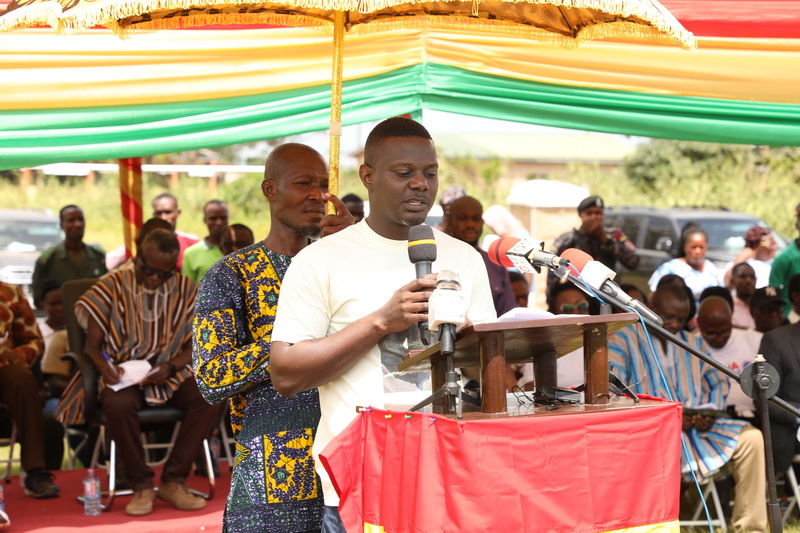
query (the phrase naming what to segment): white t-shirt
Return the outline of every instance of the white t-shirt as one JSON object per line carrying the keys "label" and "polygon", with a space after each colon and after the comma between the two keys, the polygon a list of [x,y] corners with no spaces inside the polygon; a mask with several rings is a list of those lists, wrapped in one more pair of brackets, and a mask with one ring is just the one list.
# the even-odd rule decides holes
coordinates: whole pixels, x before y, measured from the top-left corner
{"label": "white t-shirt", "polygon": [[[357,224],[324,238],[302,250],[292,261],[283,281],[272,340],[291,343],[327,337],[384,305],[399,288],[416,278],[414,265],[408,260],[407,241],[388,240],[375,233],[364,220]],[[382,408],[387,403],[406,403],[410,406],[429,395],[422,384],[428,381],[428,372],[396,373],[396,367],[405,353],[407,343],[414,343],[419,328],[415,324],[408,331],[389,335],[362,357],[343,375],[319,388],[321,419],[314,444],[314,455],[322,482],[325,505],[338,506],[338,497],[327,475],[318,460],[319,452],[355,418],[357,406],[371,406]],[[496,319],[485,263],[473,247],[434,229],[438,257],[432,266],[433,272],[449,269],[459,274],[462,289],[467,305],[467,318],[475,324]],[[402,400],[397,397],[397,391],[406,391]]]}
{"label": "white t-shirt", "polygon": [[[743,329],[733,328],[731,336],[725,346],[719,349],[708,346],[709,352],[715,360],[719,361],[732,370],[741,373],[744,367],[752,363],[758,351],[763,333],[750,329]],[[744,394],[739,384],[727,378],[729,382],[729,392],[726,405],[734,407],[739,415],[753,416],[746,411],[755,414],[755,408],[753,400]]]}

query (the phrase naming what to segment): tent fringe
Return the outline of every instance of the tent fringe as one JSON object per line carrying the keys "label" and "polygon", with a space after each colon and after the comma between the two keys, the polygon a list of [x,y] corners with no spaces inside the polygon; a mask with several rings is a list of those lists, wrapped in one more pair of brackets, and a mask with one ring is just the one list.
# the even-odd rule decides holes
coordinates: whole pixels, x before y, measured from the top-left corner
{"label": "tent fringe", "polygon": [[[56,11],[57,2],[44,2],[20,7],[0,17],[0,30],[11,29],[39,24],[43,21],[56,28],[57,33],[68,34],[99,25],[106,25],[122,36],[132,33],[215,24],[223,17],[229,24],[268,23],[319,28],[331,24],[333,10],[350,11],[382,18],[380,11],[401,6],[412,6],[430,3],[430,0],[294,0],[291,5],[275,2],[216,0],[123,0],[115,2],[102,2],[81,4],[63,14]],[[697,47],[693,36],[671,14],[658,4],[647,1],[617,0],[505,0],[510,4],[546,4],[578,9],[593,10],[628,19],[624,21],[590,24],[576,30],[574,37],[580,40],[622,36],[643,37],[661,42],[676,42],[688,49]],[[380,24],[383,32],[388,28],[421,28],[423,19],[429,27],[452,28],[485,27],[497,28],[516,25],[480,16],[482,0],[452,0],[469,4],[473,16],[421,15],[393,18],[389,24],[378,20],[368,24]],[[532,36],[545,42],[562,42],[560,37],[547,39],[544,31],[532,29],[523,24],[517,24],[519,31],[510,30],[506,33]],[[131,24],[143,26],[135,30],[121,29]],[[261,12],[247,13],[248,5]],[[366,29],[358,33],[371,33],[376,30]],[[216,13],[203,13],[208,8],[212,8]],[[169,17],[176,10],[187,11]],[[231,10],[228,14],[219,11]],[[362,26],[354,23],[353,28]]]}
{"label": "tent fringe", "polygon": [[61,14],[61,6],[53,1],[41,4],[32,4],[21,7],[5,14],[0,19],[0,32],[11,31],[37,25],[46,24],[53,28],[57,28]]}

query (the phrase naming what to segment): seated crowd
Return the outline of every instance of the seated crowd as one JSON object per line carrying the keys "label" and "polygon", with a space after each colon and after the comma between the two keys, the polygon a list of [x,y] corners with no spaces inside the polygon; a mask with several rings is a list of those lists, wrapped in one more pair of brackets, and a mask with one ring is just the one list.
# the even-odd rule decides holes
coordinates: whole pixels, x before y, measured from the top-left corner
{"label": "seated crowd", "polygon": [[[304,420],[291,430],[313,436],[319,419],[317,394],[297,395],[277,411],[264,406],[279,397],[271,385],[250,386],[250,379],[271,380],[249,356],[271,332],[280,281],[292,257],[320,233],[319,217],[307,227],[288,224],[286,217],[298,216],[285,193],[292,168],[315,167],[308,172],[325,173],[324,161],[310,148],[292,144],[279,148],[268,160],[262,190],[270,205],[271,231],[263,243],[255,243],[253,232],[243,224],[228,224],[228,205],[219,199],[206,202],[203,211],[208,234],[201,238],[176,230],[180,212],[177,199],[167,192],[152,199],[153,217],[141,227],[132,258],[122,249],[104,255],[98,247],[84,243],[85,222],[81,208],[70,204],[60,211],[65,240],[38,258],[33,279],[34,302],[46,317],[39,323],[20,289],[0,282],[0,308],[8,325],[0,349],[0,400],[17,427],[26,494],[38,499],[60,496],[51,471],[60,467],[64,427],[85,424],[82,378],[61,356],[68,350],[60,286],[71,279],[99,278],[78,301],[74,311],[86,334],[85,351],[100,375],[99,401],[109,432],[120,450],[123,476],[135,494],[124,510],[131,516],[149,515],[157,497],[183,510],[203,509],[206,501],[190,492],[185,483],[203,443],[217,425],[224,400],[229,400],[236,441],[267,439],[266,428],[280,432],[284,419],[272,423],[248,421],[244,407],[281,417],[291,410]],[[792,346],[800,345],[800,270],[796,243],[776,258],[773,237],[754,227],[746,234],[747,247],[732,264],[720,269],[705,257],[708,236],[700,225],[688,224],[681,237],[680,256],[661,265],[649,279],[647,294],[634,285],[624,288],[664,319],[664,328],[738,373],[761,352],[781,375],[781,397],[800,405],[800,366]],[[689,455],[682,461],[682,474],[688,475],[691,464],[700,480],[712,479],[724,468],[732,473],[735,492],[732,521],[736,530],[767,531],[764,451],[757,405],[723,374],[678,347],[654,336],[652,354],[642,326],[634,323],[609,337],[610,370],[635,392],[670,399],[684,404],[682,431]],[[481,202],[454,186],[439,195],[445,216],[439,229],[479,251],[486,267],[496,315],[529,305],[532,277],[492,263],[480,243],[486,217]],[[580,248],[613,269],[621,264],[635,270],[639,263],[636,248],[620,229],[604,227],[604,202],[592,195],[577,206],[581,226],[556,239],[554,253]],[[175,405],[186,412],[175,446],[164,465],[157,493],[153,469],[146,464],[136,414],[145,405]],[[601,308],[595,299],[551,276],[547,284],[548,310],[554,314],[597,314]],[[770,405],[776,473],[784,474],[797,450],[797,419]],[[583,384],[582,349],[558,360],[558,386],[575,387]],[[317,530],[322,506],[316,483],[310,482],[306,505],[295,508],[310,530]],[[153,367],[139,384],[118,389],[130,361],[145,360]],[[348,225],[364,217],[361,199],[351,194],[336,203]],[[508,387],[535,387],[531,365],[509,368]],[[229,500],[228,524],[275,520],[273,515],[236,514]],[[264,479],[265,456],[256,466],[243,464],[242,483]],[[499,237],[522,234],[521,224],[498,224],[491,228]],[[314,201],[321,205],[330,198],[321,196]],[[78,457],[86,464],[90,454]],[[796,211],[800,230],[800,205]]]}

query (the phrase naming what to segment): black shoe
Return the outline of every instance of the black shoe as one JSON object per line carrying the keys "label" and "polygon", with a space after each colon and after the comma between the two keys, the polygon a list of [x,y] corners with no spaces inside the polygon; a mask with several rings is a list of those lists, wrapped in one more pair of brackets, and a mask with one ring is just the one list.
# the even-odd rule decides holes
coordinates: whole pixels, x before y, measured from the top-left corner
{"label": "black shoe", "polygon": [[28,496],[39,499],[57,498],[60,494],[60,489],[53,483],[54,475],[41,468],[30,470],[25,479],[25,487],[24,491],[26,496]]}

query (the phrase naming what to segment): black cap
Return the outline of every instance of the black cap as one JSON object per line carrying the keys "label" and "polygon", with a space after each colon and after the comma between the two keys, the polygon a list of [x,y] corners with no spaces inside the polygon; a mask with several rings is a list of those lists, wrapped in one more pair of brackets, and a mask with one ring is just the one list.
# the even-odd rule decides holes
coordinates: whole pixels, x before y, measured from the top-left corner
{"label": "black cap", "polygon": [[604,203],[601,197],[594,195],[588,197],[581,201],[578,206],[577,210],[579,214],[585,210],[592,207],[604,208]]}
{"label": "black cap", "polygon": [[785,304],[781,296],[781,291],[778,287],[770,286],[760,287],[755,290],[750,298],[749,306],[758,309],[774,303]]}

